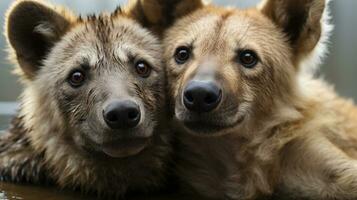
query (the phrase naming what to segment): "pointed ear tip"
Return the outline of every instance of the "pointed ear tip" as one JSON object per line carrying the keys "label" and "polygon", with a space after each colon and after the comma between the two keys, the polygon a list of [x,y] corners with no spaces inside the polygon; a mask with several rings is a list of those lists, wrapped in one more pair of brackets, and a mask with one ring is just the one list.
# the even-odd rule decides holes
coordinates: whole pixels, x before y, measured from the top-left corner
{"label": "pointed ear tip", "polygon": [[[263,10],[268,4],[270,5],[274,5],[275,3],[279,3],[275,0],[261,0],[257,5],[258,10]],[[318,3],[323,3],[325,6],[330,4],[333,0],[317,0],[320,2]],[[310,2],[311,2],[315,0],[311,0]],[[308,3],[307,1],[306,3]]]}
{"label": "pointed ear tip", "polygon": [[27,7],[39,6],[50,7],[51,7],[50,4],[44,1],[40,0],[17,0],[12,3],[7,11],[7,15],[11,14],[11,13],[15,12],[19,9],[23,9]]}
{"label": "pointed ear tip", "polygon": [[14,17],[17,13],[25,7],[29,5],[27,4],[32,1],[24,0],[17,0],[19,1],[14,1],[9,7],[6,11],[5,15],[4,32],[6,36],[7,40],[9,37],[9,31],[11,31],[10,28]]}
{"label": "pointed ear tip", "polygon": [[39,7],[43,7],[50,8],[51,6],[50,4],[45,2],[41,0],[17,0],[13,2],[7,10],[5,14],[5,25],[8,24],[8,23],[12,16],[29,8],[33,8],[34,6],[38,8]]}
{"label": "pointed ear tip", "polygon": [[269,0],[262,0],[257,4],[256,8],[257,6],[258,10],[263,10],[266,5],[267,4]]}
{"label": "pointed ear tip", "polygon": [[53,11],[60,15],[64,18],[69,21],[75,21],[76,17],[76,16],[71,10],[61,6],[55,6],[52,4],[48,2],[41,0],[17,0],[12,3],[8,9],[5,14],[5,20],[4,27],[5,33],[7,33],[10,26],[9,26],[15,18],[19,15],[25,15],[26,17],[26,11],[31,11],[31,13],[34,13],[34,11],[38,11],[42,10],[46,12],[51,11],[49,12]]}

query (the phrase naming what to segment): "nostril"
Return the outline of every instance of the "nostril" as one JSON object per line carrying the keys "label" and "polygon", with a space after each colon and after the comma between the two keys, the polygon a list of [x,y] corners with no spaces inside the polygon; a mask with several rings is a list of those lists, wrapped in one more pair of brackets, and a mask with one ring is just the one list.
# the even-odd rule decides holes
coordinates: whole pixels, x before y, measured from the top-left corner
{"label": "nostril", "polygon": [[204,102],[207,104],[214,104],[218,102],[220,100],[222,92],[220,90],[219,93],[207,93],[205,99],[204,97]]}
{"label": "nostril", "polygon": [[211,94],[207,94],[207,95],[204,100],[206,104],[211,104],[216,102],[217,98],[215,95]]}
{"label": "nostril", "polygon": [[188,91],[187,92],[186,91],[184,95],[185,97],[185,98],[188,102],[193,103],[194,102],[194,98],[192,92]]}
{"label": "nostril", "polygon": [[133,111],[129,111],[128,114],[128,119],[131,120],[136,120],[138,118],[139,114],[140,113],[136,110],[131,110]]}
{"label": "nostril", "polygon": [[116,113],[114,112],[110,112],[108,113],[107,114],[106,119],[111,122],[115,122],[119,120],[119,119]]}

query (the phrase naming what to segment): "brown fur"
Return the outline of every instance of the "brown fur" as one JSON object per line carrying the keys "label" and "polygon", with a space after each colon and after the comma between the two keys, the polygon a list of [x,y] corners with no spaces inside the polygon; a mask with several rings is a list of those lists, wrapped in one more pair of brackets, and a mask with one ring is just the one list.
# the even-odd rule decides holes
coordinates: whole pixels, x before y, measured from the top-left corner
{"label": "brown fur", "polygon": [[37,182],[48,183],[52,181],[46,176],[47,172],[43,160],[43,154],[41,153],[34,154],[28,137],[26,134],[27,130],[23,126],[22,119],[18,118],[14,118],[12,122],[12,126],[8,132],[2,134],[0,140],[0,151],[1,159],[0,163],[7,165],[2,167],[1,168],[1,181],[31,182],[29,181]]}
{"label": "brown fur", "polygon": [[[179,19],[166,31],[164,40],[169,86],[169,94],[173,107],[173,126],[182,130],[179,136],[181,142],[177,174],[186,190],[207,197],[221,199],[254,199],[259,197],[270,196],[275,193],[277,197],[317,199],[357,199],[357,109],[353,102],[341,98],[323,81],[301,72],[303,68],[314,68],[311,63],[306,62],[323,45],[325,34],[326,0],[266,0],[257,8],[242,10],[234,8],[224,8],[211,5],[201,5],[189,14]],[[223,100],[216,109],[208,113],[194,114],[187,110],[182,102],[183,92],[189,81],[200,77],[208,77],[223,88]],[[259,56],[259,63],[253,68],[244,68],[237,60],[238,51],[246,49],[253,50]],[[175,50],[181,46],[186,46],[192,50],[190,58],[183,64],[177,64],[174,58]]]}
{"label": "brown fur", "polygon": [[[24,83],[25,90],[21,98],[21,108],[18,117],[13,123],[13,127],[0,141],[0,178],[8,181],[37,183],[52,182],[63,188],[79,189],[85,192],[94,192],[102,196],[121,197],[131,191],[145,192],[158,189],[164,186],[170,151],[170,135],[165,125],[157,122],[165,122],[164,73],[161,60],[161,47],[158,39],[143,27],[139,25],[140,20],[131,14],[136,10],[118,8],[114,13],[84,18],[76,17],[67,9],[55,7],[42,1],[22,0],[14,3],[7,14],[6,27],[6,34],[9,43],[11,60],[18,65],[18,71]],[[143,111],[140,126],[129,132],[114,132],[109,129],[102,118],[102,110],[109,100],[128,99],[135,101]],[[80,69],[87,72],[87,79],[84,85],[78,88],[71,87],[66,79],[73,69]],[[118,145],[123,145],[122,154],[133,155],[121,158],[114,158],[103,153],[101,149],[103,144],[121,141]],[[134,154],[121,143],[132,138],[145,138],[145,149]],[[139,58],[145,60],[152,68],[151,75],[145,79],[138,76],[135,71],[134,64]]]}
{"label": "brown fur", "polygon": [[158,35],[161,36],[163,32],[166,28],[171,26],[175,21],[175,20],[180,18],[186,15],[195,10],[195,9],[204,5],[203,1],[191,0],[130,0],[129,5],[126,9],[130,11],[129,15],[139,20],[142,25],[149,28]]}

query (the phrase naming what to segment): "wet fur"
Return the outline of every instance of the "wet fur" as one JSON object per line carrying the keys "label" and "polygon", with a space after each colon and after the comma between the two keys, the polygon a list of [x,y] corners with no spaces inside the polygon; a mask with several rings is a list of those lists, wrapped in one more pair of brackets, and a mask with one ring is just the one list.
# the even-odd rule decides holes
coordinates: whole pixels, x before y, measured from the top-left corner
{"label": "wet fur", "polygon": [[[0,139],[0,176],[2,180],[15,182],[40,184],[53,183],[63,188],[76,189],[106,197],[122,197],[129,192],[147,192],[162,188],[165,183],[170,152],[171,152],[169,131],[164,124],[166,117],[163,90],[165,81],[162,67],[160,43],[150,32],[140,25],[141,21],[131,14],[135,11],[129,8],[117,9],[113,14],[102,14],[98,16],[76,17],[66,9],[50,5],[43,1],[29,1],[24,0],[15,2],[7,14],[7,29],[5,34],[8,38],[10,59],[16,66],[25,88],[20,100],[21,106],[18,116],[12,123],[12,127]],[[121,159],[113,159],[96,153],[95,146],[87,137],[93,137],[99,140],[111,140],[110,136],[90,135],[90,130],[100,132],[99,122],[93,118],[97,109],[102,109],[101,102],[112,95],[114,98],[125,94],[135,98],[145,110],[145,119],[150,120],[147,125],[147,132],[153,131],[150,146],[138,155]],[[91,66],[91,78],[88,89],[72,90],[64,80],[73,67],[85,68]],[[49,11],[51,15],[38,23],[31,39],[21,32],[32,27],[31,21],[25,26],[16,26],[15,20],[20,16],[23,20],[36,19],[36,12],[30,17],[20,9],[28,11],[26,6],[35,6],[45,13]],[[132,56],[144,56],[152,65],[155,71],[150,79],[146,81],[133,77],[131,67]],[[84,150],[88,147],[92,148],[93,155]],[[133,45],[116,48],[118,44],[129,44]],[[84,54],[88,59],[77,59]],[[18,31],[16,35],[11,35],[10,31]],[[89,121],[88,125],[83,125],[83,121]],[[34,48],[39,51],[27,51]],[[116,52],[118,48],[122,52]]]}
{"label": "wet fur", "polygon": [[[175,22],[164,34],[165,55],[169,85],[169,97],[171,101],[173,119],[172,123],[176,130],[181,130],[177,136],[180,141],[177,175],[181,181],[181,185],[187,192],[199,194],[205,197],[220,199],[253,199],[275,195],[274,198],[303,199],[357,199],[357,108],[352,101],[339,97],[334,90],[323,80],[301,71],[305,68],[315,68],[315,62],[306,62],[314,52],[324,52],[320,48],[324,48],[326,31],[330,29],[326,23],[327,2],[322,0],[294,0],[288,1],[266,0],[259,7],[244,10],[199,4],[192,12],[174,20]],[[211,115],[201,115],[201,132],[197,133],[186,128],[181,121],[191,119],[183,107],[181,98],[182,92],[188,81],[194,78],[202,68],[210,66],[215,69],[215,80],[219,81],[228,96]],[[235,61],[237,49],[253,49],[260,56],[260,63],[253,69],[245,69]],[[193,52],[191,59],[186,63],[181,65],[176,64],[173,56],[177,47],[182,45],[191,47]],[[219,124],[227,128],[211,135],[206,127],[212,124]],[[237,116],[244,116],[243,122],[235,124]]]}
{"label": "wet fur", "polygon": [[29,182],[33,182],[50,183],[51,181],[49,177],[46,177],[47,173],[47,169],[44,165],[42,153],[34,153],[34,150],[30,143],[29,138],[26,133],[27,131],[23,126],[22,119],[18,118],[14,118],[12,122],[12,127],[6,132],[2,133],[0,140],[0,153],[1,157],[0,161],[1,165],[1,181]]}

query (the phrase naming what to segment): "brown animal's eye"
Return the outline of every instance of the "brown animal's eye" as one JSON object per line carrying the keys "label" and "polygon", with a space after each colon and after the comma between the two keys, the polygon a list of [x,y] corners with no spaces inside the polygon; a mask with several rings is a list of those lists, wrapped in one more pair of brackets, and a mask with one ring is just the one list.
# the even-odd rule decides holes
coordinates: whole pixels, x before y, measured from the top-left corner
{"label": "brown animal's eye", "polygon": [[151,68],[147,63],[143,61],[140,61],[136,63],[135,66],[137,74],[144,78],[146,78],[150,76],[151,72]]}
{"label": "brown animal's eye", "polygon": [[239,63],[243,65],[244,67],[248,68],[252,68],[256,66],[259,60],[258,57],[255,52],[254,52],[250,50],[245,50],[240,52],[239,53]]}
{"label": "brown animal's eye", "polygon": [[182,46],[184,47],[180,47],[176,49],[175,56],[175,61],[179,64],[184,64],[190,57],[190,48],[186,47]]}
{"label": "brown animal's eye", "polygon": [[69,82],[72,87],[78,87],[82,85],[83,85],[84,82],[86,78],[85,73],[79,70],[75,70],[77,71],[73,71],[70,75],[69,78]]}

